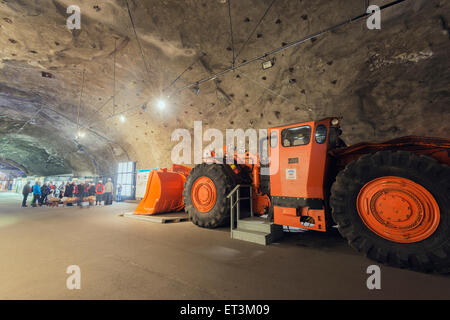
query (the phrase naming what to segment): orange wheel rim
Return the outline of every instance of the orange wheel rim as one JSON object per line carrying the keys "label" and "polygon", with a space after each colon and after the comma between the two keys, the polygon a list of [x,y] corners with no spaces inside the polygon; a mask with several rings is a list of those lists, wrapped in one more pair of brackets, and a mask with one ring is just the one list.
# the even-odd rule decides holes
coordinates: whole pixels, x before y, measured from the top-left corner
{"label": "orange wheel rim", "polygon": [[435,232],[439,224],[440,218],[440,213],[438,204],[430,192],[420,185],[408,179],[394,176],[387,176],[372,180],[363,186],[358,195],[357,200],[357,206],[358,214],[369,229],[378,235],[390,241],[402,243],[411,243],[420,241],[426,239]]}
{"label": "orange wheel rim", "polygon": [[197,179],[193,184],[191,191],[191,198],[194,205],[198,211],[203,212],[209,212],[214,206],[216,202],[217,195],[216,191],[216,187],[213,181],[209,177],[203,176]]}

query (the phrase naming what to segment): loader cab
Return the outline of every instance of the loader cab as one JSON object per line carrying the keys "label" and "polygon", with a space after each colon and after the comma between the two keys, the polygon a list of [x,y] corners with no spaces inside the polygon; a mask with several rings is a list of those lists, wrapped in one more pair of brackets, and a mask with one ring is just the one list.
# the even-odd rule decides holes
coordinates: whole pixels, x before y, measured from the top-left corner
{"label": "loader cab", "polygon": [[322,120],[288,125],[269,129],[270,182],[270,193],[272,205],[274,209],[274,222],[278,224],[304,228],[300,221],[302,216],[312,217],[315,221],[313,229],[325,231],[324,185],[327,161],[327,152],[330,147],[329,136],[332,118],[327,118]]}

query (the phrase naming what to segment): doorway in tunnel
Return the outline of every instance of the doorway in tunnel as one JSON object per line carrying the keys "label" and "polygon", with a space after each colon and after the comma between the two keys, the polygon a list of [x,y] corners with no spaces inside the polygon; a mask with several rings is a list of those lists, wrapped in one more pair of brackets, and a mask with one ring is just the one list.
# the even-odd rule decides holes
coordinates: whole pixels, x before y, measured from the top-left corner
{"label": "doorway in tunnel", "polygon": [[122,162],[118,163],[117,171],[116,175],[115,192],[116,201],[131,200],[135,200],[136,176],[136,162]]}

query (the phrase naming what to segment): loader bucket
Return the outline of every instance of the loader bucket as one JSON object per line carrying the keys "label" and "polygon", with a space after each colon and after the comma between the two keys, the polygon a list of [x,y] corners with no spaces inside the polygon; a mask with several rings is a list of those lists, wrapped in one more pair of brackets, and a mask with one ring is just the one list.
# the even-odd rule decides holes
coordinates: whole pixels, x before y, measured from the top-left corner
{"label": "loader bucket", "polygon": [[149,176],[145,195],[134,212],[137,215],[149,215],[166,212],[173,212],[180,211],[184,206],[182,194],[184,185],[187,177],[183,174],[178,172],[168,171],[166,168],[161,170],[152,170]]}

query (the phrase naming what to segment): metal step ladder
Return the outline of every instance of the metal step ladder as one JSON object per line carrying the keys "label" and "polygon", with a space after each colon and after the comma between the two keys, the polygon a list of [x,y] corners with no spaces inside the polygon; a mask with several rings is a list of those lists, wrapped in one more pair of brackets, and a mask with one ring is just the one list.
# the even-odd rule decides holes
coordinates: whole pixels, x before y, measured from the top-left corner
{"label": "metal step ladder", "polygon": [[[259,217],[254,217],[253,213],[252,198],[252,185],[237,185],[227,196],[230,200],[230,224],[231,238],[255,243],[263,245],[267,245],[277,240],[283,236],[283,227],[279,225],[276,225],[272,222],[266,221],[266,219]],[[250,200],[250,213],[249,217],[243,218],[241,217],[240,200]],[[249,188],[249,197],[241,197],[240,192],[241,188]]]}

